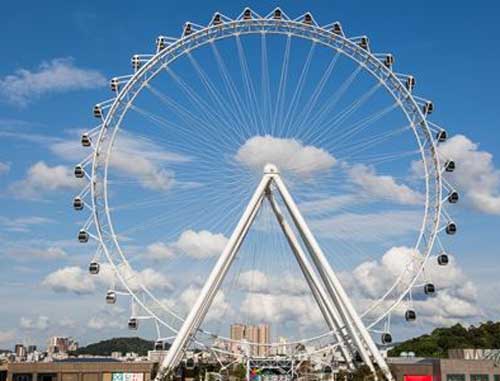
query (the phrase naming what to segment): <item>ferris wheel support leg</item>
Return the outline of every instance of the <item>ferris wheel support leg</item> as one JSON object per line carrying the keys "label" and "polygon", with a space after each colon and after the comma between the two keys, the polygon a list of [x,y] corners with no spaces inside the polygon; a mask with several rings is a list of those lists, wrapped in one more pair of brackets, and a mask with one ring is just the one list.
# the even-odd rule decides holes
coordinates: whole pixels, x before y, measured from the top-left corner
{"label": "ferris wheel support leg", "polygon": [[265,174],[258,186],[217,262],[209,276],[197,299],[183,323],[178,333],[158,371],[155,381],[163,381],[166,376],[179,364],[186,346],[194,333],[198,328],[214,298],[218,288],[235,256],[238,248],[247,232],[263,199],[265,190],[271,180],[271,175]]}
{"label": "ferris wheel support leg", "polygon": [[352,355],[345,345],[349,343],[343,335],[341,330],[342,326],[340,319],[327,295],[326,291],[317,277],[307,257],[303,251],[295,234],[285,219],[269,188],[268,187],[267,197],[272,207],[273,211],[294,255],[313,294],[314,298],[320,309],[322,314],[331,330],[335,332],[335,337],[341,348],[341,352],[348,366],[351,370],[355,369],[352,359]]}
{"label": "ferris wheel support leg", "polygon": [[373,340],[350,301],[345,291],[326,258],[321,248],[309,228],[285,185],[279,176],[275,176],[274,180],[281,195],[297,227],[303,236],[311,255],[322,278],[333,299],[337,299],[339,312],[343,315],[347,327],[360,352],[361,357],[375,374],[375,370],[370,357],[370,353],[388,381],[394,379],[386,362],[380,353]]}

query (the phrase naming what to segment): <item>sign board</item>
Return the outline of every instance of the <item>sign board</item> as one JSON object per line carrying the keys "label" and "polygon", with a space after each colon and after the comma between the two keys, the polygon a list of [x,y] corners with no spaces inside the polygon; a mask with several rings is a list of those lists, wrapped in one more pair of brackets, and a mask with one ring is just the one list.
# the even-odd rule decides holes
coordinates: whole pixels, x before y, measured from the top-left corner
{"label": "sign board", "polygon": [[113,373],[112,376],[112,381],[144,381],[144,374],[142,373]]}
{"label": "sign board", "polygon": [[404,381],[433,381],[433,376],[431,375],[404,375]]}

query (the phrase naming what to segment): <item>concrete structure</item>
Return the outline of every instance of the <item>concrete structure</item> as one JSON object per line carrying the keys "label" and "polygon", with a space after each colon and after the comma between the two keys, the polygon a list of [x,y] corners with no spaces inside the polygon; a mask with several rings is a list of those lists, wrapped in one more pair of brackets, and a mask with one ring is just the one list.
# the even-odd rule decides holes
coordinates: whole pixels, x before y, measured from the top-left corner
{"label": "concrete structure", "polygon": [[148,362],[125,362],[113,361],[110,359],[101,360],[95,359],[76,359],[69,361],[26,363],[28,362],[10,363],[7,366],[7,376],[6,381],[151,381],[154,363]]}

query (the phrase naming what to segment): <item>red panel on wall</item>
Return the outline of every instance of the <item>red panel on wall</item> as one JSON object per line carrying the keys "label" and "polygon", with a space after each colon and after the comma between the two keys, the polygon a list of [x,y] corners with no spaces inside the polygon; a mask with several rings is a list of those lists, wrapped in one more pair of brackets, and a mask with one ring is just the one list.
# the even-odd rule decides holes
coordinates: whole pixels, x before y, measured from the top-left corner
{"label": "red panel on wall", "polygon": [[404,375],[404,381],[433,381],[433,376],[431,375]]}

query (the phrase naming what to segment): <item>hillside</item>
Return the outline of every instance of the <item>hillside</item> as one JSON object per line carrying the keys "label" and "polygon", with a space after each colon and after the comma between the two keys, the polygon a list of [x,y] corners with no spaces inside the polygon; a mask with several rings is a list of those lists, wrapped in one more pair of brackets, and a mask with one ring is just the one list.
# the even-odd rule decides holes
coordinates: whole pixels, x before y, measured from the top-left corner
{"label": "hillside", "polygon": [[500,322],[489,322],[481,323],[478,327],[472,326],[466,328],[460,324],[447,328],[439,328],[434,330],[429,334],[423,335],[398,344],[389,352],[389,356],[399,356],[401,352],[413,352],[420,357],[439,357],[443,358],[447,357],[448,349],[469,348],[477,348],[500,349]]}
{"label": "hillside", "polygon": [[110,339],[87,345],[87,346],[79,348],[75,353],[77,355],[83,354],[108,356],[113,352],[119,352],[123,353],[130,352],[134,352],[140,355],[147,355],[148,351],[153,349],[154,345],[154,341],[145,340],[138,337],[124,337],[122,338],[114,338]]}

